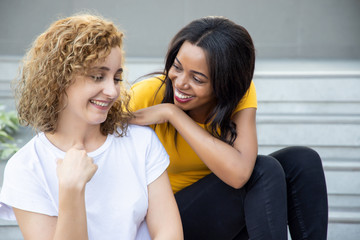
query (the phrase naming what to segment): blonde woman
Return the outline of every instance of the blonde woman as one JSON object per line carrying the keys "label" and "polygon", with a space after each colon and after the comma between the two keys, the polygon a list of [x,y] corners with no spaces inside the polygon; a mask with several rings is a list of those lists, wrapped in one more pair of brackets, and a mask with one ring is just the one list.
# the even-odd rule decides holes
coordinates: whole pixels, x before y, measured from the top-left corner
{"label": "blonde woman", "polygon": [[5,169],[4,182],[0,197],[0,218],[16,219],[26,240],[58,239],[182,239],[182,229],[178,209],[171,190],[166,170],[169,163],[168,156],[154,132],[148,128],[127,124],[132,114],[128,112],[128,96],[122,84],[123,61],[122,42],[123,34],[110,22],[100,17],[89,15],[76,15],[55,22],[35,40],[24,61],[21,78],[16,86],[18,114],[21,122],[34,128],[39,133],[10,159]]}

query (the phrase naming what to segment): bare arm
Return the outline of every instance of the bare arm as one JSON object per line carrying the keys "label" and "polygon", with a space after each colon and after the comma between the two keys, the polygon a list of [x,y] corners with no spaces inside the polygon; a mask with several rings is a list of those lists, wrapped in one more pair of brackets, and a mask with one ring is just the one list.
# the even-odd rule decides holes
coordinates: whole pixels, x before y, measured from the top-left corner
{"label": "bare arm", "polygon": [[54,239],[58,240],[63,239],[69,240],[70,239],[84,240],[88,239],[85,203],[85,185],[95,173],[97,169],[97,166],[93,164],[92,159],[87,156],[85,150],[75,148],[71,148],[67,153],[64,160],[58,160],[57,173],[59,180],[59,217],[54,217],[42,214],[26,211],[14,208],[14,212],[21,231],[25,240],[47,240]]}
{"label": "bare arm", "polygon": [[[14,208],[14,212],[21,231],[25,240],[39,240],[62,239],[87,239],[86,217],[84,207],[84,194],[80,191],[73,191],[73,195],[68,192],[66,194],[66,190],[58,192],[62,199],[59,203],[59,217],[50,216],[46,215],[22,210]],[[61,196],[65,194],[65,198]]]}
{"label": "bare arm", "polygon": [[182,225],[178,209],[173,193],[171,189],[170,184],[167,173],[165,171],[163,174],[148,186],[149,196],[149,206],[147,215],[146,219],[151,237],[155,240],[159,240],[163,239],[166,240],[170,239],[175,240],[179,239],[179,240],[183,239]]}
{"label": "bare arm", "polygon": [[173,104],[160,104],[147,108],[138,110],[135,114],[135,119],[132,120],[132,123],[142,125],[158,124],[166,122],[170,122],[177,130],[192,148],[200,158],[209,168],[214,173],[227,184],[235,188],[240,188],[247,182],[251,175],[256,159],[258,148],[256,130],[256,108],[250,108],[239,111],[235,114],[232,120],[236,123],[237,138],[232,146],[214,137],[195,122],[183,111]]}

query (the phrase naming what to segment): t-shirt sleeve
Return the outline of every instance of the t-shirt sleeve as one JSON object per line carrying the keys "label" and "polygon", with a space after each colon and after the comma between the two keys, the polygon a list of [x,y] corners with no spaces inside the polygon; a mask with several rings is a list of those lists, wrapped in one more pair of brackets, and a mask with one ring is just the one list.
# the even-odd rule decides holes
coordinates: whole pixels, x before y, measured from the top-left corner
{"label": "t-shirt sleeve", "polygon": [[152,78],[143,80],[132,85],[130,92],[131,99],[130,100],[130,108],[133,112],[134,111],[158,104],[162,102],[164,86],[159,90],[159,86],[160,87],[162,82],[162,78],[160,77],[154,77]]}
{"label": "t-shirt sleeve", "polygon": [[[42,181],[41,170],[31,162],[29,154],[26,155],[22,154],[17,154],[9,160],[6,166],[4,174],[4,180],[0,195],[0,218],[11,220],[15,220],[15,217],[12,208],[13,207],[24,210],[53,216],[57,216],[57,211],[52,200],[50,198],[46,190],[46,183]],[[27,162],[20,159],[27,156],[29,161]]]}
{"label": "t-shirt sleeve", "polygon": [[154,131],[151,130],[150,143],[148,146],[147,150],[146,159],[146,171],[147,185],[148,185],[158,178],[167,168],[169,165],[169,157],[163,146],[160,141],[156,135]]}
{"label": "t-shirt sleeve", "polygon": [[249,88],[237,106],[234,112],[235,113],[241,110],[248,108],[257,108],[257,98],[255,86],[254,82],[252,81],[250,86]]}

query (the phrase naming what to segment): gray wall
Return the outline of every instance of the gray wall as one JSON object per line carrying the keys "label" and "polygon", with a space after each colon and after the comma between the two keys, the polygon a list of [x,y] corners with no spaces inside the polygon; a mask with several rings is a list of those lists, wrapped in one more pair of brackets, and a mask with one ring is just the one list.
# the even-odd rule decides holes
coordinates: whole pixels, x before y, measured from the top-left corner
{"label": "gray wall", "polygon": [[171,38],[179,29],[190,21],[196,18],[209,15],[223,15],[246,27],[253,37],[257,51],[258,58],[262,59],[269,58],[346,59],[360,59],[360,0],[220,0],[155,0],[34,0],[0,0],[0,55],[23,55],[26,49],[38,34],[44,31],[53,20],[84,10],[90,10],[111,19],[126,32],[125,48],[128,57],[141,57],[162,58],[165,54],[168,43]]}

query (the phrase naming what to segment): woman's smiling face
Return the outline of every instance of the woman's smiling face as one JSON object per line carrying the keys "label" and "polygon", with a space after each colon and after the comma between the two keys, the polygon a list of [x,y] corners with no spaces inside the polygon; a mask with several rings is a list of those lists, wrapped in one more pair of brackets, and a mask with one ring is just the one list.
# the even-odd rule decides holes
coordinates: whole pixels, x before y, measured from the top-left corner
{"label": "woman's smiling face", "polygon": [[94,125],[100,124],[106,120],[108,112],[111,107],[120,94],[120,86],[119,81],[121,81],[122,67],[122,53],[119,47],[117,47],[112,49],[110,54],[106,57],[104,61],[92,66],[88,74],[86,75],[76,75],[73,83],[66,91],[67,96],[65,99],[66,108],[60,113],[59,121],[65,121],[65,123],[80,123]]}
{"label": "woman's smiling face", "polygon": [[174,94],[174,104],[183,110],[188,112],[189,116],[197,122],[203,123],[215,105],[216,103],[210,78],[210,74],[205,51],[201,48],[192,44],[189,42],[185,41],[181,47],[176,57],[172,66],[169,71],[169,77],[172,82]]}

